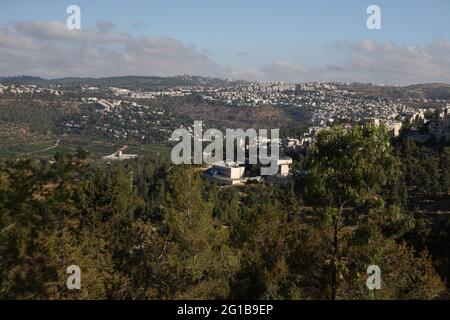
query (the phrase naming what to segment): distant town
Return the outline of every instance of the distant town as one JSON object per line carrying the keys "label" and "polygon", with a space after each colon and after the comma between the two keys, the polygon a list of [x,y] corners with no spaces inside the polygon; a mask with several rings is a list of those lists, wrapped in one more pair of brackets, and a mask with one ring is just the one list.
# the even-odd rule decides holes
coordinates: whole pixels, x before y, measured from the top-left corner
{"label": "distant town", "polygon": [[[201,85],[178,85],[150,90],[132,89],[113,86],[80,86],[75,88],[65,85],[11,84],[0,84],[0,98],[15,96],[43,97],[47,96],[66,97],[84,105],[93,107],[99,116],[105,120],[103,124],[93,129],[118,139],[122,137],[134,137],[142,141],[146,141],[148,131],[141,126],[151,126],[162,135],[157,139],[168,141],[172,130],[177,127],[190,126],[187,122],[179,120],[173,112],[162,107],[156,107],[150,102],[162,99],[174,99],[182,97],[188,100],[194,98],[202,103],[233,107],[236,112],[241,108],[246,110],[257,109],[262,106],[271,106],[298,111],[307,116],[300,120],[306,126],[302,135],[289,137],[288,146],[301,146],[306,143],[310,143],[316,132],[336,124],[345,126],[368,121],[378,124],[382,123],[388,126],[394,136],[398,136],[403,125],[414,124],[410,133],[413,138],[422,141],[427,139],[429,135],[448,138],[449,122],[448,107],[449,99],[413,98],[393,98],[378,96],[362,95],[348,84],[332,83],[307,83],[299,84],[276,82],[266,83],[239,81],[225,81],[218,85],[210,85],[206,79]],[[62,125],[68,129],[79,130],[93,123],[87,114],[68,120]],[[420,134],[418,126],[422,125],[431,120],[428,135]],[[80,94],[76,98],[73,94]]]}
{"label": "distant town", "polygon": [[[135,88],[128,83],[124,86],[112,85],[88,85],[81,83],[33,84],[10,83],[10,79],[0,85],[0,99],[6,99],[13,97],[14,99],[60,101],[63,106],[69,102],[77,105],[78,111],[62,117],[57,125],[61,133],[84,134],[99,136],[116,142],[157,143],[164,145],[173,145],[170,135],[176,128],[185,128],[193,134],[193,122],[188,113],[183,118],[172,105],[212,105],[217,110],[230,109],[231,116],[244,110],[249,114],[264,107],[272,107],[278,110],[288,110],[292,114],[300,113],[293,123],[301,123],[301,130],[285,133],[279,141],[283,158],[279,160],[279,175],[265,180],[279,182],[299,174],[291,169],[292,159],[289,155],[293,152],[305,150],[314,143],[317,133],[337,125],[349,130],[355,125],[372,124],[376,126],[384,125],[390,131],[392,140],[402,133],[422,144],[431,138],[450,141],[450,100],[445,98],[415,97],[390,97],[390,95],[361,93],[360,85],[336,83],[304,83],[300,84],[277,82],[268,83],[226,80],[219,80],[197,77],[184,76],[173,80],[173,84],[151,88]],[[264,180],[258,173],[248,174],[243,164],[221,162],[207,167],[204,175],[222,185],[244,184],[250,182],[259,182]],[[122,148],[103,156],[104,161],[135,159],[138,154],[124,152],[126,148]],[[205,120],[206,126],[213,126]]]}

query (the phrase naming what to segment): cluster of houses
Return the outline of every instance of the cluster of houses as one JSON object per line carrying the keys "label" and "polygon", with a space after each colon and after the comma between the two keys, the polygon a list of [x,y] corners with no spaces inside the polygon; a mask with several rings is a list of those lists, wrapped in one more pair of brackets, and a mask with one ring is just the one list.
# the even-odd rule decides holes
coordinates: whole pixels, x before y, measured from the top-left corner
{"label": "cluster of houses", "polygon": [[429,124],[429,134],[434,136],[438,139],[444,138],[448,142],[450,139],[450,103],[446,107],[441,109],[434,113],[432,118]]}
{"label": "cluster of houses", "polygon": [[63,95],[65,92],[62,90],[55,88],[46,88],[40,87],[36,85],[7,85],[7,86],[0,84],[0,94],[8,93],[15,94],[35,94],[33,93],[42,94],[47,94],[59,96]]}
{"label": "cluster of houses", "polygon": [[[277,163],[278,169],[278,173],[273,176],[262,177],[262,175],[256,176],[246,176],[246,166],[242,164],[223,162],[215,163],[208,168],[204,173],[205,178],[209,179],[216,182],[221,185],[241,185],[255,181],[265,181],[267,182],[276,180],[280,181],[289,179],[292,175],[290,168],[292,164],[292,159],[287,157],[285,158],[280,158]],[[429,135],[434,135],[438,138],[444,138],[450,141],[450,104],[435,113],[429,123]],[[319,131],[328,129],[326,127],[311,126],[300,138],[286,138],[279,142],[283,147],[288,149],[299,148],[307,148],[315,141],[316,135]],[[389,131],[392,138],[398,137],[403,124],[399,121],[378,119],[379,118],[367,118],[359,124],[371,124],[376,126],[385,125]],[[410,121],[419,120],[426,121],[425,114],[425,110],[422,109],[410,115]],[[353,126],[350,124],[342,124],[343,128],[349,130]]]}
{"label": "cluster of houses", "polygon": [[[429,110],[422,109],[417,112],[413,114],[409,118],[409,123],[413,126],[407,131],[408,138],[415,141],[419,143],[423,143],[427,141],[432,137],[436,138],[438,140],[450,141],[450,104],[447,104],[446,106],[440,109],[427,109]],[[431,117],[425,117],[425,111],[432,112]]]}
{"label": "cluster of houses", "polygon": [[221,162],[213,163],[204,173],[204,177],[215,182],[220,185],[242,185],[253,182],[261,182],[265,180],[269,180],[272,182],[277,182],[282,183],[288,181],[290,177],[290,167],[292,164],[292,158],[288,157],[278,158],[276,165],[278,166],[277,174],[270,176],[265,176],[265,178],[261,175],[246,175],[246,168],[244,164],[240,164],[233,162]]}

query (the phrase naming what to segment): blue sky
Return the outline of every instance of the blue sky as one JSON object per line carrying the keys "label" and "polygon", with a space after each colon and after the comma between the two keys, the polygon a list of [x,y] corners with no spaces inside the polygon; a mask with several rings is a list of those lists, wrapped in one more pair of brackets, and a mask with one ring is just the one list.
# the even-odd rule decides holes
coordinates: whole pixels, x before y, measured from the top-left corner
{"label": "blue sky", "polygon": [[[308,68],[322,68],[328,65],[342,64],[348,57],[348,52],[336,49],[336,43],[370,41],[379,44],[391,42],[399,46],[415,46],[426,49],[432,42],[450,39],[450,0],[432,0],[426,1],[408,0],[347,0],[343,1],[315,0],[275,0],[139,0],[117,1],[96,0],[62,1],[50,0],[30,1],[18,0],[10,1],[2,0],[0,13],[0,25],[6,26],[23,21],[56,21],[64,23],[68,15],[65,11],[68,5],[75,4],[80,6],[82,29],[95,29],[97,19],[108,20],[114,24],[113,32],[124,33],[136,38],[144,36],[173,39],[185,46],[207,56],[210,60],[224,68],[244,70],[263,68],[271,64],[275,61]],[[370,31],[366,27],[367,7],[372,4],[380,5],[382,29]]]}

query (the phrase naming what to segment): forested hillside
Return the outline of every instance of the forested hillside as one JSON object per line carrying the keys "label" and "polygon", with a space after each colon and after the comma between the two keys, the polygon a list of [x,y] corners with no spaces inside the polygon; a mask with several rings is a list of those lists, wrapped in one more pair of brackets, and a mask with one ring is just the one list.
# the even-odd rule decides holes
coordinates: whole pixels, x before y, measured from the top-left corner
{"label": "forested hillside", "polygon": [[[0,298],[7,299],[334,299],[440,299],[449,297],[450,253],[449,247],[450,225],[448,217],[437,222],[426,215],[436,212],[431,206],[428,213],[417,203],[422,196],[432,200],[435,206],[448,202],[449,147],[420,147],[410,142],[398,142],[398,146],[389,146],[389,138],[382,128],[356,127],[349,132],[336,128],[319,134],[317,142],[298,165],[308,171],[308,175],[285,187],[250,185],[234,188],[221,188],[204,180],[196,167],[171,165],[163,155],[110,164],[86,161],[87,154],[81,149],[75,154],[56,154],[54,162],[25,159],[1,162],[0,170]],[[82,289],[71,291],[66,288],[67,266],[79,265],[82,272]],[[369,291],[366,286],[368,265],[378,265],[382,273],[382,290]],[[418,148],[428,148],[429,156],[417,157]],[[418,190],[419,184],[427,187]]]}

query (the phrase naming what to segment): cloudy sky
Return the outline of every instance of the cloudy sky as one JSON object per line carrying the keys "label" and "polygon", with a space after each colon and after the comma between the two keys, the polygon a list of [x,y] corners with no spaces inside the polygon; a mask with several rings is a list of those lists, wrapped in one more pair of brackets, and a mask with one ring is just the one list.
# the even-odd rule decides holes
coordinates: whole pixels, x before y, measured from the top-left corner
{"label": "cloudy sky", "polygon": [[[128,75],[173,75],[186,74],[267,81],[268,80],[292,82],[317,81],[355,81],[394,84],[437,82],[450,83],[450,0],[370,0],[270,0],[129,0],[125,1],[51,0],[2,0],[0,15],[0,76],[31,75],[48,78],[89,76],[94,77]],[[381,30],[369,30],[366,26],[367,6],[377,4],[381,10]],[[81,10],[81,30],[69,30],[66,25],[67,15],[66,10],[69,5],[78,5]]]}

